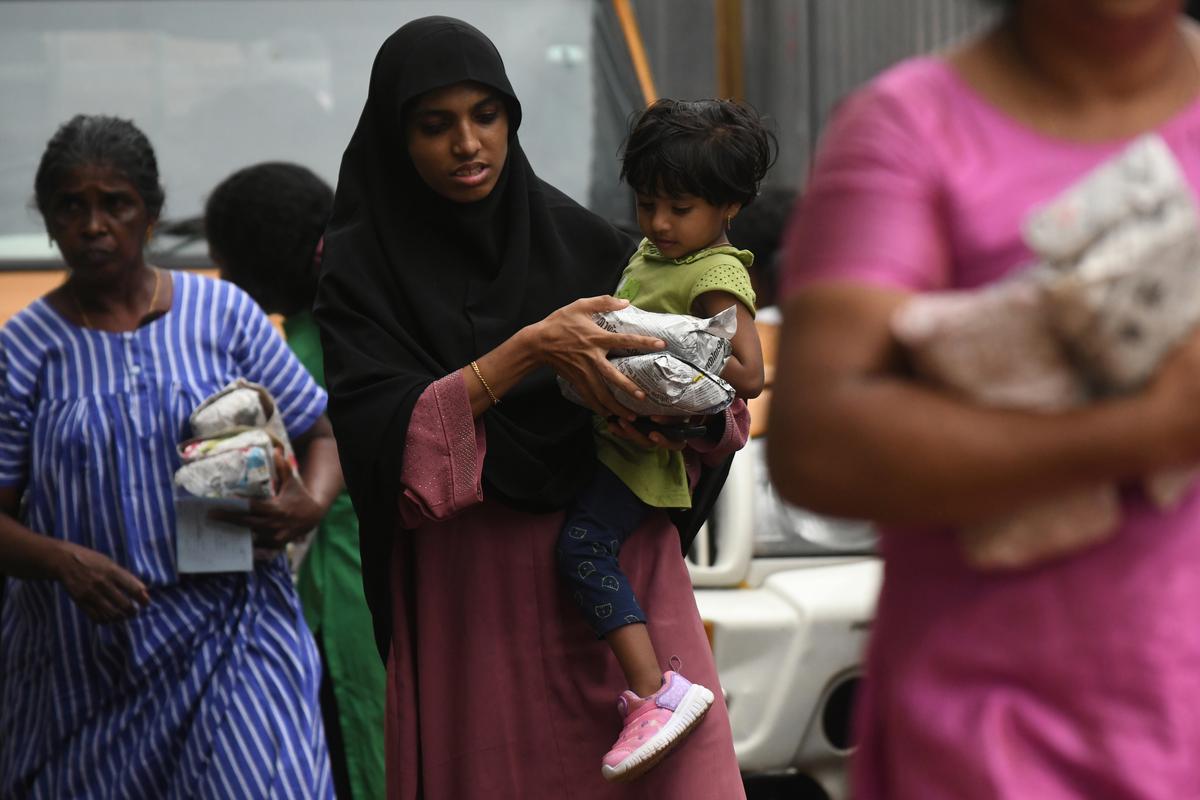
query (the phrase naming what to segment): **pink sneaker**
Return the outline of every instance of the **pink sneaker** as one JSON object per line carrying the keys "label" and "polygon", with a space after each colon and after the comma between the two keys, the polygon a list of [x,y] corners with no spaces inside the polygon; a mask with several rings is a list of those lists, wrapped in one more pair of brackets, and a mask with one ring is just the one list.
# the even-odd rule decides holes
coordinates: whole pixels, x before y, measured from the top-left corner
{"label": "pink sneaker", "polygon": [[607,781],[629,781],[639,777],[663,759],[677,743],[687,736],[703,718],[714,700],[714,694],[704,686],[692,683],[675,671],[666,671],[663,676],[663,684],[659,690],[647,698],[641,698],[627,689],[618,699],[618,709],[625,723],[617,741],[602,760],[602,774]]}

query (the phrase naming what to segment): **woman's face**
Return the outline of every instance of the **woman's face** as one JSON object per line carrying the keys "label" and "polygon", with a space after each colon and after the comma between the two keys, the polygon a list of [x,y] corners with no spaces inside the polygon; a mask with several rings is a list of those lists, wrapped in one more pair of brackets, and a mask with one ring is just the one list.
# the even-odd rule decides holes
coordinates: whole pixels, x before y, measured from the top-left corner
{"label": "woman's face", "polygon": [[142,248],[153,220],[149,215],[141,195],[123,173],[106,164],[87,164],[69,170],[50,199],[45,219],[49,234],[57,244],[67,264],[77,276],[89,282],[105,281],[142,262]]}
{"label": "woman's face", "polygon": [[409,112],[405,124],[408,152],[418,174],[434,192],[452,201],[466,203],[486,198],[494,188],[504,166],[508,150],[508,121],[507,110],[501,95],[483,84],[464,82],[428,92],[420,97]]}

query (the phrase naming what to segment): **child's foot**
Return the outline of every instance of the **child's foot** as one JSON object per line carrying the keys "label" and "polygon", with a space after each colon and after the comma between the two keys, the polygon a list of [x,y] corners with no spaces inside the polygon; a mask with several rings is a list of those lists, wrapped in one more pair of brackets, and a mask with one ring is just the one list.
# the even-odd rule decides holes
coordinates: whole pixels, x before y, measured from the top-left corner
{"label": "child's foot", "polygon": [[675,745],[690,733],[705,715],[714,699],[713,693],[702,685],[694,684],[673,670],[663,674],[663,684],[658,691],[644,699],[627,690],[618,698],[618,708],[624,720],[623,729],[617,741],[602,760],[602,774],[607,781],[628,781],[639,777],[663,759]]}

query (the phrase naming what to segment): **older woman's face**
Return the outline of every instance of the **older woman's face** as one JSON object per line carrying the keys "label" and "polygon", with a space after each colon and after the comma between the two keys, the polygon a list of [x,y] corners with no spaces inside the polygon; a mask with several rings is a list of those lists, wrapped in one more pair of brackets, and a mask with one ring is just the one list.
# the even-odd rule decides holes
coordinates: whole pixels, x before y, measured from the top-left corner
{"label": "older woman's face", "polygon": [[418,174],[433,191],[455,202],[473,202],[487,197],[494,188],[506,161],[508,149],[508,119],[506,107],[500,94],[482,84],[466,82],[431,91],[421,96],[409,112],[405,124],[408,152]]}
{"label": "older woman's face", "polygon": [[65,175],[50,200],[46,215],[47,230],[57,244],[68,266],[85,280],[102,280],[140,263],[147,232],[154,220],[149,215],[141,195],[123,173],[106,164],[89,164],[74,168]]}

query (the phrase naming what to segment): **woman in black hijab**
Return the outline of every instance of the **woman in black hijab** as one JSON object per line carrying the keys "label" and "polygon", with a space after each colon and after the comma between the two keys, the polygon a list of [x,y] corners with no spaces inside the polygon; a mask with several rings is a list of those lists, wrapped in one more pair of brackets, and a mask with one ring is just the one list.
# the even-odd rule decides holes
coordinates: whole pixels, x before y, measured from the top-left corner
{"label": "woman in black hijab", "polygon": [[[389,672],[389,794],[406,798],[613,796],[595,767],[620,725],[611,707],[624,682],[601,648],[562,597],[551,558],[561,511],[593,468],[591,414],[561,399],[553,373],[570,379],[597,411],[630,416],[604,388],[604,378],[636,391],[604,358],[610,348],[658,349],[657,340],[606,333],[591,321],[591,313],[625,304],[608,296],[634,243],[534,175],[516,136],[522,112],[493,44],[477,30],[457,20],[433,16],[404,25],[383,44],[373,67],[367,103],[342,162],[332,221],[327,232],[316,313],[324,341],[331,414],[351,495],[362,522],[364,582]],[[621,555],[663,634],[659,652],[679,654],[700,679],[717,680],[673,527],[656,514]],[[732,797],[742,793],[723,706],[715,723],[691,738],[670,763],[637,785],[646,796]],[[746,419],[729,415],[724,439],[706,457],[713,461],[744,442]]]}

